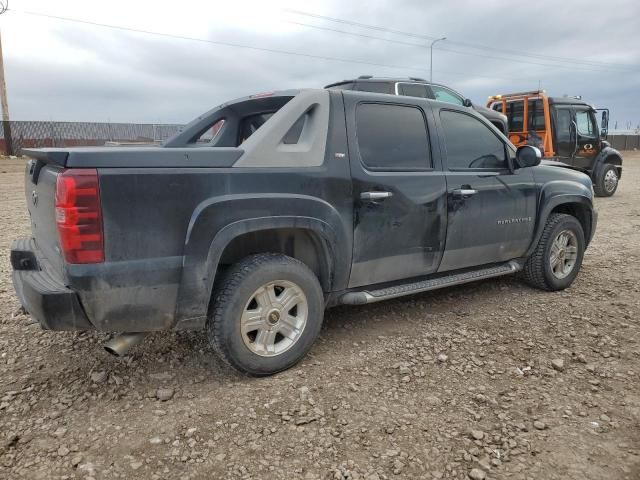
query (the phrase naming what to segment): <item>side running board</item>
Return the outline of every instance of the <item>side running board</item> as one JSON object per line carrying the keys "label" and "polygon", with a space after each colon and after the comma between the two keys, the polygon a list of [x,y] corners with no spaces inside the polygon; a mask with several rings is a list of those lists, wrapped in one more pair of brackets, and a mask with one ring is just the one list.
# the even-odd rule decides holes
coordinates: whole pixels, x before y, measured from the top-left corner
{"label": "side running board", "polygon": [[340,298],[340,303],[350,305],[357,305],[377,302],[403,296],[471,282],[478,280],[491,278],[514,273],[522,269],[522,265],[518,262],[514,260],[503,264],[486,268],[482,268],[461,273],[454,273],[430,279],[373,290],[353,291],[345,294]]}

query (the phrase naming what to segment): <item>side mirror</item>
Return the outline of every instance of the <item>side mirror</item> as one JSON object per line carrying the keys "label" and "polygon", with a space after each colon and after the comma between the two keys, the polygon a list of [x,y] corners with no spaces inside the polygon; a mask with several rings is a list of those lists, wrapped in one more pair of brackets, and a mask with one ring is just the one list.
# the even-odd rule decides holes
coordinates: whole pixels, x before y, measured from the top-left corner
{"label": "side mirror", "polygon": [[537,166],[541,163],[542,155],[541,151],[536,147],[529,145],[524,145],[519,147],[516,152],[516,161],[517,165],[521,168]]}
{"label": "side mirror", "polygon": [[601,138],[606,139],[608,134],[608,133],[609,111],[605,109],[605,110],[602,111],[601,123],[601,127],[600,132]]}
{"label": "side mirror", "polygon": [[463,102],[463,106],[468,107],[472,107],[473,105],[472,101],[468,98],[465,98]]}

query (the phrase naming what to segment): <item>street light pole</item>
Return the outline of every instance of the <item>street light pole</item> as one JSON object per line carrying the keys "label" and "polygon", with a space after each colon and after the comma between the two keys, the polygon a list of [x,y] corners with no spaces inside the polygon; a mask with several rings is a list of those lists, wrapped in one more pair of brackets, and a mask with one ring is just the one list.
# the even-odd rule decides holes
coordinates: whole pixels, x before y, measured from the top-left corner
{"label": "street light pole", "polygon": [[433,48],[434,44],[440,41],[446,40],[446,37],[442,37],[433,41],[432,42],[430,46],[430,82],[434,81],[433,80]]}

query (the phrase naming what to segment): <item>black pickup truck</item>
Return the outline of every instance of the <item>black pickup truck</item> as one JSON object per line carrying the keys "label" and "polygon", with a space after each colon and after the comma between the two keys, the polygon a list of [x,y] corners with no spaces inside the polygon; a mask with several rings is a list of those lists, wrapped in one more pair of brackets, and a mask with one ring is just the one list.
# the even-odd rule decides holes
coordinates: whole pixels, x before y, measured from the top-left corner
{"label": "black pickup truck", "polygon": [[342,90],[295,90],[253,96],[226,103],[199,117],[160,147],[104,147],[30,150],[26,176],[26,198],[31,219],[32,237],[14,241],[11,251],[14,287],[24,308],[46,329],[121,332],[107,346],[114,353],[123,353],[150,331],[206,328],[212,347],[233,367],[254,375],[267,375],[290,367],[306,355],[320,331],[325,308],[341,304],[357,305],[518,272],[532,285],[547,290],[561,290],[573,283],[596,225],[591,179],[579,172],[540,164],[540,151],[529,145],[516,150],[496,128],[472,109],[421,98]]}

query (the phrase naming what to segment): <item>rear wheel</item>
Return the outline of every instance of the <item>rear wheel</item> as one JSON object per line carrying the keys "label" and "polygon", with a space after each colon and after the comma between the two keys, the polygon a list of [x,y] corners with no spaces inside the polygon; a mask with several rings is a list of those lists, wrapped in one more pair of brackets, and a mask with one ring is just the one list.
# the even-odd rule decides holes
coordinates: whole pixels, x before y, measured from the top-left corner
{"label": "rear wheel", "polygon": [[228,364],[245,373],[259,376],[273,374],[291,367],[303,358],[319,334],[324,314],[324,299],[322,289],[314,273],[302,262],[281,254],[260,254],[247,257],[228,269],[214,294],[214,302],[208,321],[208,337],[212,346]]}
{"label": "rear wheel", "polygon": [[565,289],[572,284],[577,275],[582,263],[585,247],[584,233],[580,222],[571,215],[554,213],[550,215],[548,219],[536,249],[527,261],[523,270],[524,279],[531,285],[541,289],[552,291]]}
{"label": "rear wheel", "polygon": [[618,172],[617,168],[613,165],[606,163],[594,180],[594,190],[596,195],[602,197],[608,197],[613,195],[617,189],[619,181]]}

